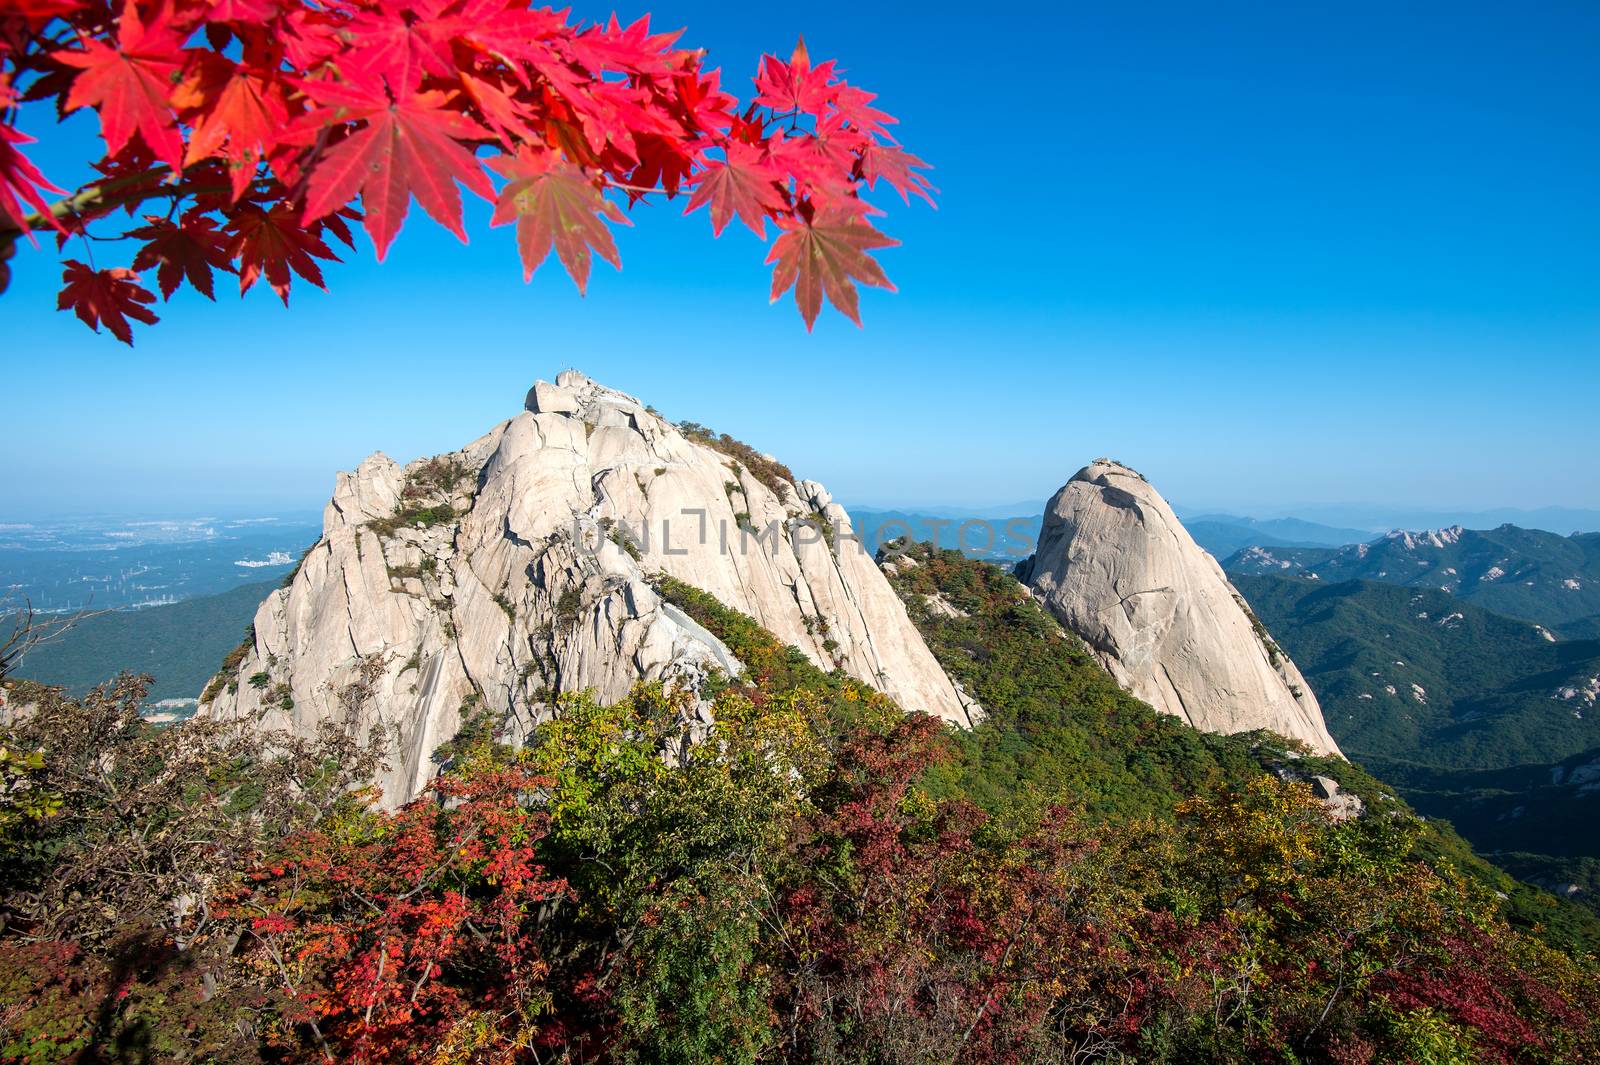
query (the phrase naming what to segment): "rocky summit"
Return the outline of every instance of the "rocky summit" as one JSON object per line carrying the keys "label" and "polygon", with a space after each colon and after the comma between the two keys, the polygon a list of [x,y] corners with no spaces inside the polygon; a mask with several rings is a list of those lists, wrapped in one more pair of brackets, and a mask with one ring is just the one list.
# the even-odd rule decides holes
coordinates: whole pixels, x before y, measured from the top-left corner
{"label": "rocky summit", "polygon": [[1265,728],[1302,741],[1319,753],[1340,753],[1325,725],[1317,699],[1294,664],[1253,615],[1214,559],[1196,544],[1162,496],[1137,471],[1103,458],[1080,470],[1048,503],[1036,555],[1019,568],[1019,575],[1064,626],[1080,635],[1107,669],[1134,695],[1200,729],[1227,734]]}
{"label": "rocky summit", "polygon": [[338,477],[322,534],[289,583],[260,605],[250,637],[202,694],[200,714],[309,733],[325,722],[388,735],[389,767],[380,782],[390,804],[416,796],[436,771],[433,754],[474,713],[489,713],[516,742],[550,713],[558,693],[590,689],[603,701],[619,700],[640,680],[661,680],[695,689],[715,671],[737,675],[743,667],[720,641],[658,594],[651,581],[661,574],[696,587],[744,613],[826,669],[841,668],[911,708],[968,726],[982,713],[945,674],[908,618],[905,608],[852,532],[848,516],[819,483],[796,479],[773,459],[695,425],[675,426],[635,399],[570,370],[528,392],[523,411],[458,451],[402,466],[379,453]]}

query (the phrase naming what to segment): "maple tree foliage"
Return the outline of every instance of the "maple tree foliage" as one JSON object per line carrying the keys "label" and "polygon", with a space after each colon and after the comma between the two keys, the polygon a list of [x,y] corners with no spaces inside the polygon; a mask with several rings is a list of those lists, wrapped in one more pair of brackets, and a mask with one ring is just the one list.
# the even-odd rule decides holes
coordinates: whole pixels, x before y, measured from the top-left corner
{"label": "maple tree foliage", "polygon": [[[655,33],[647,20],[583,25],[520,0],[0,0],[0,260],[21,236],[51,230],[60,245],[125,240],[134,245],[124,266],[68,259],[59,306],[131,344],[130,321],[156,322],[143,274],[151,269],[164,299],[186,284],[213,299],[216,272],[234,274],[242,294],[263,278],[286,302],[295,277],[323,287],[322,262],[339,261],[329,238],[352,248],[350,222],[361,223],[382,260],[402,227],[412,202],[464,241],[462,188],[494,204],[493,226],[513,224],[526,278],[553,250],[582,291],[595,256],[621,266],[611,226],[627,222],[621,206],[686,195],[686,214],[706,207],[715,236],[736,218],[764,240],[770,220],[780,231],[771,248],[774,302],[791,290],[809,331],[826,300],[859,325],[857,284],[893,288],[870,252],[897,243],[876,228],[868,194],[882,182],[901,195],[933,201],[923,162],[894,141],[873,95],[843,80],[834,62],[812,63],[803,41],[790,57],[762,56],[750,101],[742,105],[698,52],[678,47],[679,33]],[[21,104],[52,102],[59,115],[90,108],[97,114],[106,155],[92,164],[100,177],[67,196],[24,153],[31,140],[15,127]]]}

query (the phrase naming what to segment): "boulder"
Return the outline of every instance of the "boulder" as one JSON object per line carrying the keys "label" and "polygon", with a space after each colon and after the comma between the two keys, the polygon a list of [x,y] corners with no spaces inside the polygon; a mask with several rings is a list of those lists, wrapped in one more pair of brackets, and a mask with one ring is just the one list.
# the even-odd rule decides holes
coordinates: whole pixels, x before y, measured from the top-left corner
{"label": "boulder", "polygon": [[533,413],[574,413],[579,409],[577,397],[568,389],[539,380],[530,390],[525,401],[525,409]]}
{"label": "boulder", "polygon": [[1159,493],[1137,471],[1103,458],[1080,470],[1048,503],[1036,555],[1017,569],[1019,577],[1066,628],[1078,634],[1121,685],[1153,706],[1206,731],[1230,734],[1264,728],[1303,742],[1320,754],[1339,754],[1315,696],[1299,671],[1256,618],[1213,558],[1198,546]]}

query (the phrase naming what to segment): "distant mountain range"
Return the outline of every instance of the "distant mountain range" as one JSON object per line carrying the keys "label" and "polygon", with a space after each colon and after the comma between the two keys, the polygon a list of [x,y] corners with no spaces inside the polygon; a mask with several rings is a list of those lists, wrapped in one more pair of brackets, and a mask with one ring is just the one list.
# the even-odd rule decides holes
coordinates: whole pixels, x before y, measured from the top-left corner
{"label": "distant mountain range", "polygon": [[[1433,528],[1460,525],[1470,528],[1492,528],[1507,524],[1568,534],[1574,532],[1600,532],[1600,509],[1553,506],[1530,508],[1498,507],[1480,509],[1427,507],[1414,508],[1392,504],[1312,504],[1293,507],[1294,514],[1309,521],[1381,531],[1399,528]],[[1191,513],[1180,509],[1180,514]]]}
{"label": "distant mountain range", "polygon": [[1600,611],[1600,532],[1565,536],[1507,525],[1491,530],[1470,530],[1457,526],[1424,532],[1394,532],[1371,543],[1334,548],[1246,546],[1225,559],[1224,566],[1229,572],[1256,575],[1307,575],[1327,583],[1361,579],[1444,591],[1492,611],[1540,623],[1550,629],[1572,636],[1592,634]]}
{"label": "distant mountain range", "polygon": [[1243,548],[1250,546],[1283,547],[1329,547],[1365,542],[1375,538],[1375,534],[1366,530],[1329,526],[1296,518],[1260,519],[1223,514],[1204,514],[1182,518],[1185,527],[1200,546],[1219,559],[1225,558]]}
{"label": "distant mountain range", "polygon": [[1196,525],[1219,526],[1254,534],[1257,538],[1249,542],[1265,543],[1269,540],[1313,546],[1339,546],[1373,540],[1377,535],[1369,530],[1327,525],[1292,517],[1264,519],[1227,514],[1209,513],[1182,517],[1184,524],[1192,533]]}

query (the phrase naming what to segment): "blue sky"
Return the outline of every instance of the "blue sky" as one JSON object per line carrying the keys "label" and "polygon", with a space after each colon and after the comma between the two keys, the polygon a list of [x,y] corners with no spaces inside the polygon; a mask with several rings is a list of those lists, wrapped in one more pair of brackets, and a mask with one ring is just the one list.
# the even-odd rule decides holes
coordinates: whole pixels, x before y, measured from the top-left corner
{"label": "blue sky", "polygon": [[[469,206],[470,246],[462,246],[415,208],[387,262],[376,264],[369,248],[329,272],[330,294],[299,284],[287,312],[263,286],[244,300],[180,295],[130,350],[54,311],[54,253],[19,249],[12,289],[0,297],[10,449],[0,474],[0,517],[93,510],[313,509],[328,497],[334,473],[379,448],[400,459],[458,447],[517,410],[528,384],[569,366],[772,451],[846,500],[883,505],[984,504],[1044,498],[1086,461],[1104,453],[1135,465],[1180,504],[1261,513],[1346,500],[1412,506],[1600,506],[1600,62],[1600,7],[1593,4],[1128,4],[983,7],[921,4],[653,4],[657,28],[682,25],[742,93],[761,50],[787,52],[803,31],[815,57],[833,56],[899,118],[904,142],[935,165],[940,209],[894,204],[883,224],[905,244],[881,256],[901,293],[865,293],[863,330],[828,312],[808,337],[791,305],[768,306],[764,247],[741,228],[712,241],[707,221],[670,204],[640,210],[620,238],[624,271],[598,266],[586,299],[551,265],[524,286],[509,230],[488,230],[488,205]],[[59,126],[33,111],[22,127],[47,142],[34,155],[60,183],[81,180],[93,120]]]}

